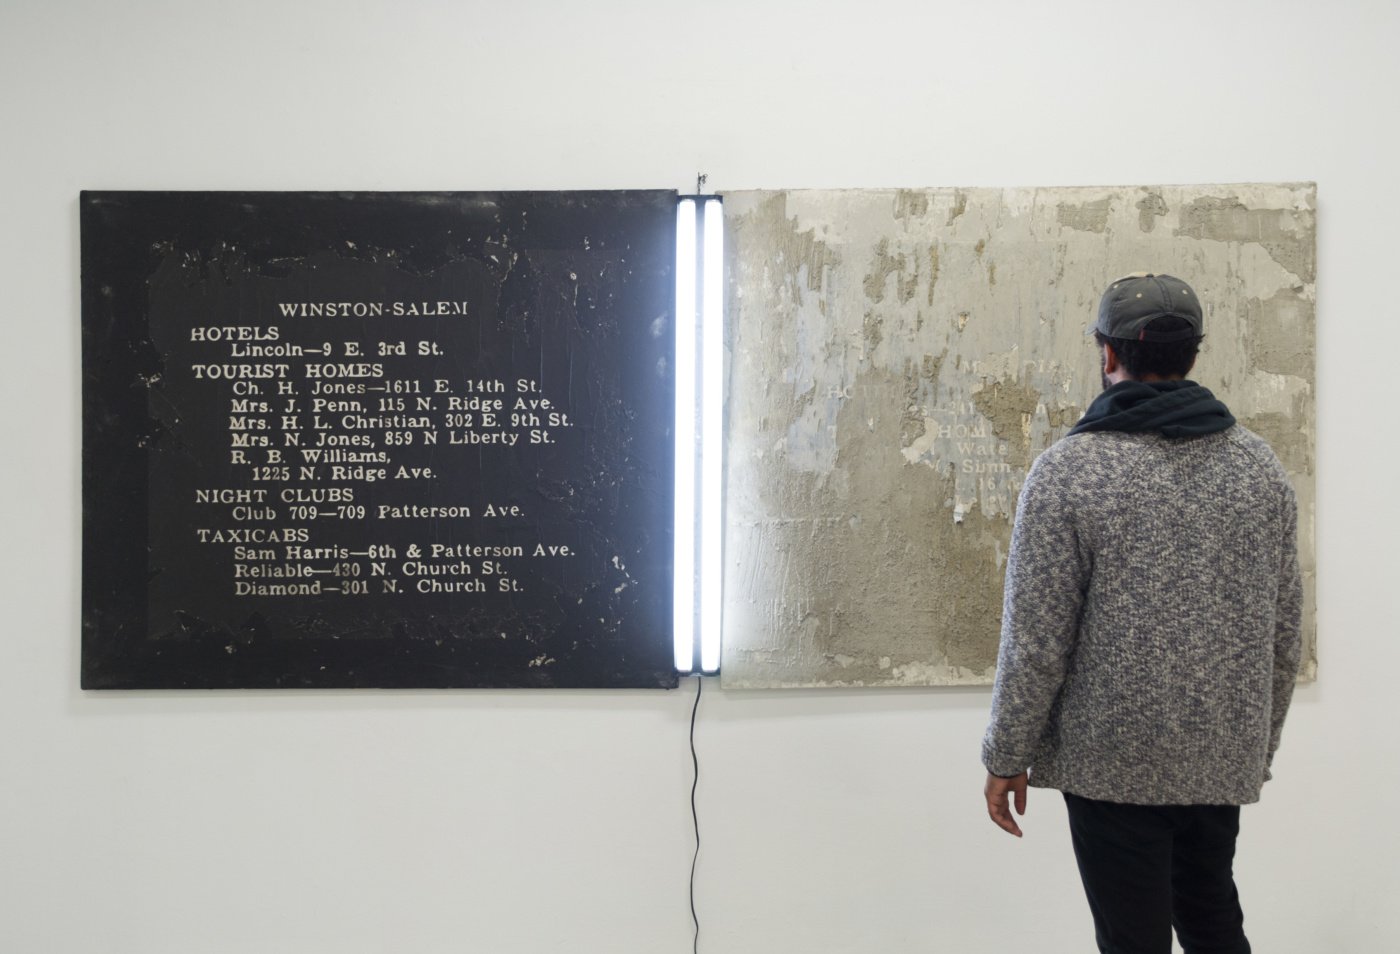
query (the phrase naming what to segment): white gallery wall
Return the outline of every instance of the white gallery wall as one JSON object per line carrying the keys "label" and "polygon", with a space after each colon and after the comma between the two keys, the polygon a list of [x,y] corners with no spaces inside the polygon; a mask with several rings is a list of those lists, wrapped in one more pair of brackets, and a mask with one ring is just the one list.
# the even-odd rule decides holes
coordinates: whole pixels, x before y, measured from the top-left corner
{"label": "white gallery wall", "polygon": [[[1273,954],[1400,950],[1400,843],[1388,801],[1400,784],[1395,705],[1400,677],[1400,555],[1397,274],[1399,7],[1389,2],[1185,2],[1151,6],[1104,2],[528,2],[2,2],[0,6],[0,275],[2,289],[0,606],[0,951],[160,953],[651,952],[690,950],[690,679],[677,692],[83,692],[79,691],[80,403],[77,197],[80,189],[408,190],[690,188],[703,170],[711,188],[1054,185],[1316,180],[1318,184],[1318,682],[1300,689],[1265,801],[1245,811],[1238,874],[1255,949]],[[990,696],[986,690],[723,692],[710,682],[699,710],[701,854],[697,886],[702,952],[969,952],[1005,946],[1057,954],[1093,949],[1058,795],[1033,790],[1024,841],[1007,838],[984,818],[978,746]]]}

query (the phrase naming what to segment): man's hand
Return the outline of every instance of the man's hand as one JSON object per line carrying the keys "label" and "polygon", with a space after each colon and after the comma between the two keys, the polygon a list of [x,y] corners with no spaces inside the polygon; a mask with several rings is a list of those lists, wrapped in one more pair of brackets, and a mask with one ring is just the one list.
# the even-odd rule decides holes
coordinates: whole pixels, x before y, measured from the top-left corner
{"label": "man's hand", "polygon": [[984,791],[989,817],[999,827],[1017,837],[1022,837],[1022,831],[1011,813],[1009,794],[1014,793],[1015,814],[1021,815],[1025,814],[1028,774],[1024,772],[1011,778],[1004,778],[988,773]]}

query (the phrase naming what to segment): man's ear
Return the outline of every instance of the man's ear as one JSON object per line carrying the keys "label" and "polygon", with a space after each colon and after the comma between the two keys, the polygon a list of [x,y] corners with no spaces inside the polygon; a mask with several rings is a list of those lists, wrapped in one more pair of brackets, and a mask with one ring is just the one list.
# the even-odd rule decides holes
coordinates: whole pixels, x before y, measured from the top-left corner
{"label": "man's ear", "polygon": [[1112,346],[1107,343],[1102,343],[1101,347],[1103,354],[1102,368],[1104,375],[1112,375],[1120,369],[1121,365],[1118,357]]}

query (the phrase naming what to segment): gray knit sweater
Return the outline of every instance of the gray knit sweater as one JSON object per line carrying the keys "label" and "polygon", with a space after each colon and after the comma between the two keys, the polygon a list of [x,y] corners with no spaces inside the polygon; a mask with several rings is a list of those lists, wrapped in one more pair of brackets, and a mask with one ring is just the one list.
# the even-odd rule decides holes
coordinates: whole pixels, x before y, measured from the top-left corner
{"label": "gray knit sweater", "polygon": [[1030,768],[1032,784],[1102,800],[1143,804],[1242,804],[1257,801],[1280,735],[1299,663],[1302,596],[1296,550],[1297,503],[1283,467],[1263,439],[1237,425],[1213,435],[1171,440],[1152,433],[1094,432],[1065,437],[1036,459],[1021,492],[1007,568],[1000,655],[982,761],[991,773],[1008,777]]}

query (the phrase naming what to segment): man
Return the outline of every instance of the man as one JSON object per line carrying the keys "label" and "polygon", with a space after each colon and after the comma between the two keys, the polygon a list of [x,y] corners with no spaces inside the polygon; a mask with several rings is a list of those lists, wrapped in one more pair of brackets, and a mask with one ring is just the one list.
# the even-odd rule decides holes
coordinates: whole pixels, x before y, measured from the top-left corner
{"label": "man", "polygon": [[1257,801],[1277,745],[1295,681],[1300,651],[1301,588],[1296,552],[1296,501],[1284,469],[1265,442],[1241,426],[1208,390],[1186,379],[1203,335],[1202,307],[1187,284],[1168,275],[1136,274],[1114,282],[1101,299],[1096,325],[1105,389],[1074,428],[1036,460],[1021,491],[1007,567],[1000,653],[989,727],[983,745],[988,813],[996,824],[1016,837],[1022,834],[1008,801],[1023,815],[1028,785],[1063,791],[1076,857],[1102,952],[1170,952],[1172,927],[1187,952],[1249,952],[1232,872],[1240,805]]}

